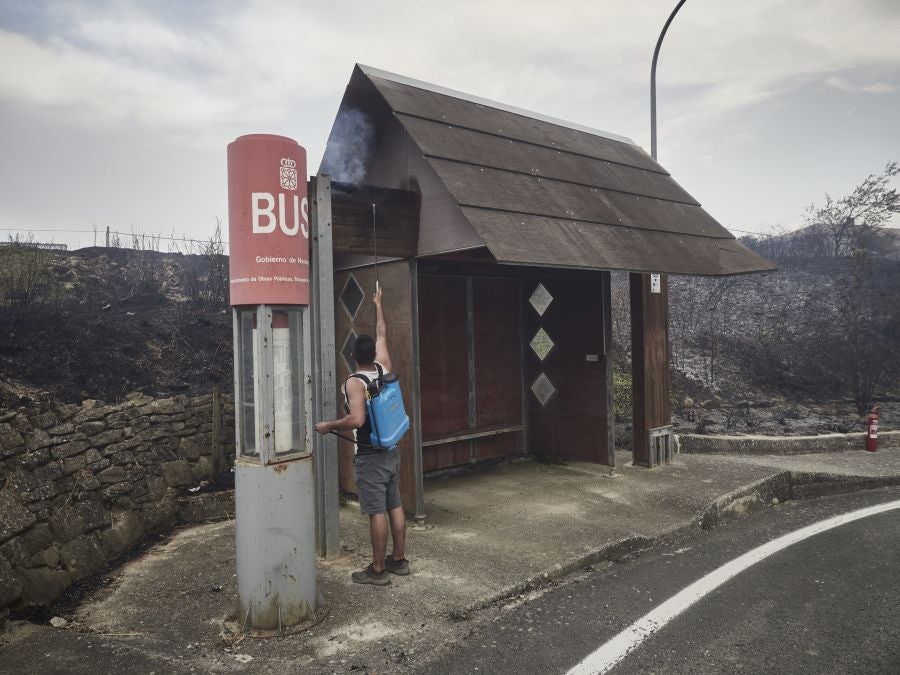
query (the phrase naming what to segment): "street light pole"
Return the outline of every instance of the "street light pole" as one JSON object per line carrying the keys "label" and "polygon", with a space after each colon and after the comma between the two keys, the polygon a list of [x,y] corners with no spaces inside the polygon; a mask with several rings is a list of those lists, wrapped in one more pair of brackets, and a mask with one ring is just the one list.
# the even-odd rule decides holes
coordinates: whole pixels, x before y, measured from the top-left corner
{"label": "street light pole", "polygon": [[663,28],[657,41],[652,60],[651,75],[651,157],[657,161],[656,111],[656,71],[658,58],[662,43],[668,29],[675,16],[686,1],[687,0],[680,0],[668,18]]}
{"label": "street light pole", "polygon": [[[671,419],[668,328],[668,281],[665,273],[630,272],[629,276],[632,343],[632,430],[633,464],[650,468],[673,461],[674,431]],[[656,67],[663,39],[672,21],[686,0],[680,0],[669,16],[657,41],[653,56],[651,72],[651,158],[657,160],[656,121]]]}

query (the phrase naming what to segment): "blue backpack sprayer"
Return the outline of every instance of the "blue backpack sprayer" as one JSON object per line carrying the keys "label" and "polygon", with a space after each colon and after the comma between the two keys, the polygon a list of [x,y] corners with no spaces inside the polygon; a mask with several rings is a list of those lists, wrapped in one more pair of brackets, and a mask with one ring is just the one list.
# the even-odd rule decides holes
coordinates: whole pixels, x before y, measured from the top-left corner
{"label": "blue backpack sprayer", "polygon": [[[397,375],[393,373],[384,373],[381,364],[375,363],[378,375],[375,381],[357,372],[350,376],[362,380],[366,386],[366,412],[372,428],[368,444],[365,439],[356,438],[356,443],[361,448],[366,448],[371,451],[385,451],[395,448],[410,426],[409,418],[405,409]],[[373,221],[374,266],[377,291],[379,287],[377,268],[377,238],[375,221],[376,213],[376,205],[372,203]],[[350,439],[331,431],[342,438]]]}

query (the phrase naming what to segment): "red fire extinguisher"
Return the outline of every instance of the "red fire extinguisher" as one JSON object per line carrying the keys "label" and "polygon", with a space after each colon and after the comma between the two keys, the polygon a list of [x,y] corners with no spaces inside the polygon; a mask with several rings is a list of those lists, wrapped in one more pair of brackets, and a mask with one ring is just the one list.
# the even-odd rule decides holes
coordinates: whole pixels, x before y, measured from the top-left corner
{"label": "red fire extinguisher", "polygon": [[877,449],[878,414],[879,410],[877,405],[872,407],[871,411],[867,418],[866,450],[874,453]]}

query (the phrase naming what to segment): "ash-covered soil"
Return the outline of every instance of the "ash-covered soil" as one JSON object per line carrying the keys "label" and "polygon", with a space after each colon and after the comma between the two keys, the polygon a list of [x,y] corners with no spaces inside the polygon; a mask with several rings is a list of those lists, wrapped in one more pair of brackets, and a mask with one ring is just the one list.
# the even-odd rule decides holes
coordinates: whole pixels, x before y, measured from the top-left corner
{"label": "ash-covered soil", "polygon": [[24,399],[52,398],[61,403],[95,399],[115,402],[134,390],[153,395],[207,393],[216,382],[228,386],[232,380],[232,319],[227,304],[227,259],[223,257],[112,248],[87,248],[72,252],[43,251],[18,247],[0,248],[0,289],[6,301],[0,308],[0,403],[16,404]]}

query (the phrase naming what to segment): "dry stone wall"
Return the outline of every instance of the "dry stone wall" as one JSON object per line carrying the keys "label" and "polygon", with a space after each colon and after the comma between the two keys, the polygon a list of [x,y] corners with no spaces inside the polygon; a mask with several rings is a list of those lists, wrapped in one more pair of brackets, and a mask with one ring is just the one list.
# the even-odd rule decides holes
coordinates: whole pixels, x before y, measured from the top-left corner
{"label": "dry stone wall", "polygon": [[[139,542],[148,532],[174,523],[178,515],[178,495],[187,488],[213,478],[213,395],[156,399],[135,392],[116,405],[94,401],[58,406],[43,403],[27,408],[0,411],[0,622],[10,606],[44,606],[59,597],[72,583],[89,576]],[[229,471],[234,459],[234,429],[233,402],[222,396],[220,404],[222,469]]]}

